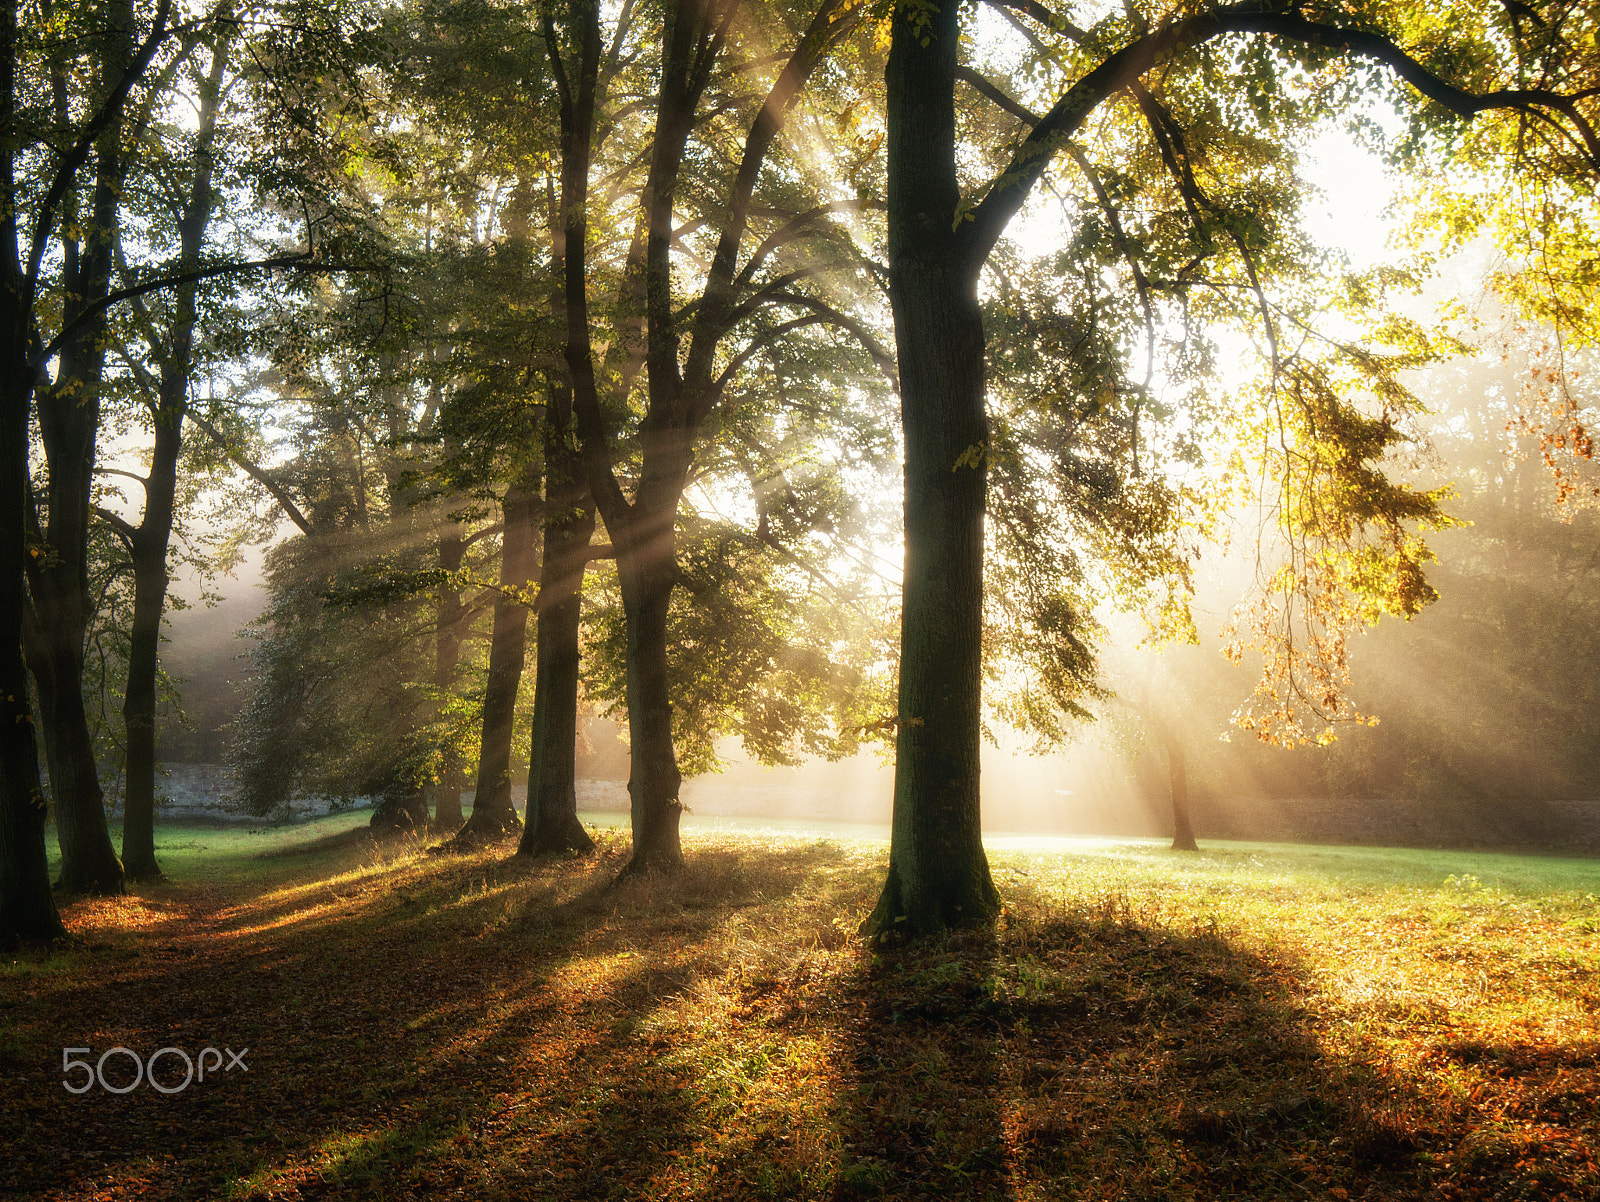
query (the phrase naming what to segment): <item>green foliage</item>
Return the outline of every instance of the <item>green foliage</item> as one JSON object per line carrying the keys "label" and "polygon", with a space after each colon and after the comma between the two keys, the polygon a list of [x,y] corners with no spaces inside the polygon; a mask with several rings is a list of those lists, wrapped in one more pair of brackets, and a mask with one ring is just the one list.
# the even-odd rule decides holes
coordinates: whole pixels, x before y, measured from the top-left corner
{"label": "green foliage", "polygon": [[[892,704],[890,682],[880,666],[889,631],[862,621],[872,611],[841,602],[839,584],[819,579],[791,554],[726,523],[687,515],[680,522],[679,581],[669,619],[669,664],[674,684],[674,738],[682,770],[688,775],[717,770],[716,740],[719,735],[737,735],[746,754],[768,766],[798,763],[805,755],[835,759],[855,753],[870,722]],[[588,599],[591,645],[586,693],[614,714],[626,705],[626,633],[620,600],[607,589]]]}
{"label": "green foliage", "polygon": [[447,760],[471,753],[479,715],[469,696],[438,697],[433,688],[432,612],[426,604],[389,599],[387,604],[331,605],[330,594],[348,596],[352,578],[372,555],[386,553],[381,537],[360,531],[290,540],[273,549],[268,560],[269,606],[255,625],[246,705],[236,721],[234,762],[243,807],[250,813],[268,814],[299,793],[346,799],[409,793],[439,780]]}

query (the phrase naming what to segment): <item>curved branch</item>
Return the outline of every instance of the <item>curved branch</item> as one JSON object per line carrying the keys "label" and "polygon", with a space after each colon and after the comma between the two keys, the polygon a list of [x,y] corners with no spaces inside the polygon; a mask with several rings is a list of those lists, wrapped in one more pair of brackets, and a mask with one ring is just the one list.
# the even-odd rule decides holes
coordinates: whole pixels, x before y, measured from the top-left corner
{"label": "curved branch", "polygon": [[112,511],[98,505],[91,505],[92,512],[109,526],[123,544],[130,556],[134,555],[134,541],[137,531],[128,521]]}
{"label": "curved branch", "polygon": [[1459,117],[1470,118],[1487,111],[1510,110],[1533,114],[1542,109],[1552,109],[1566,117],[1583,142],[1592,167],[1600,172],[1600,135],[1578,109],[1574,98],[1545,88],[1498,89],[1478,94],[1459,88],[1435,74],[1385,36],[1364,30],[1346,29],[1307,20],[1296,13],[1241,14],[1230,21],[1233,30],[1241,32],[1261,32],[1312,45],[1347,51],[1385,65],[1420,94]]}
{"label": "curved branch", "polygon": [[1053,31],[1065,33],[1075,41],[1081,43],[1088,39],[1088,32],[1077,26],[1066,18],[1047,8],[1036,0],[984,0],[993,7],[1003,10],[1014,10],[1027,16]]}
{"label": "curved branch", "polygon": [[1183,50],[1230,33],[1260,33],[1350,53],[1379,62],[1428,99],[1464,119],[1497,109],[1532,114],[1548,109],[1564,116],[1587,150],[1590,165],[1600,174],[1600,136],[1570,97],[1545,88],[1497,89],[1480,95],[1461,89],[1434,74],[1390,39],[1380,34],[1314,22],[1294,13],[1248,1],[1168,21],[1110,55],[1067,90],[1038,122],[975,206],[957,217],[963,224],[959,243],[962,256],[974,268],[987,258],[999,236],[1057,152],[1076,133],[1091,112],[1114,93],[1133,86],[1150,70]]}
{"label": "curved branch", "polygon": [[967,83],[983,96],[1002,109],[1031,127],[1038,124],[1041,118],[1003,92],[995,85],[972,68],[958,65],[955,70],[955,78]]}
{"label": "curved branch", "polygon": [[314,249],[258,260],[234,261],[158,277],[140,284],[115,290],[86,307],[30,360],[30,366],[37,367],[47,362],[81,329],[113,306],[157,291],[228,275],[279,268],[336,271],[382,271],[381,267],[369,264],[320,261],[314,259]]}
{"label": "curved branch", "polygon": [[227,457],[265,488],[295,525],[308,537],[313,533],[311,524],[284,488],[273,476],[236,448],[222,432],[195,411],[191,410],[187,413],[188,419],[211,439]]}
{"label": "curved branch", "polygon": [[781,323],[754,339],[732,359],[726,369],[717,377],[712,386],[716,394],[720,395],[727,384],[749,359],[794,330],[823,323],[825,318],[814,314]]}
{"label": "curved branch", "polygon": [[795,216],[766,239],[752,254],[746,265],[732,283],[732,289],[736,291],[747,286],[764,261],[778,248],[788,242],[805,235],[809,226],[825,215],[838,212],[859,212],[866,209],[884,208],[881,202],[866,199],[838,201],[816,206]]}
{"label": "curved branch", "polygon": [[124,477],[138,482],[148,493],[149,481],[146,477],[140,476],[135,473],[121,469],[99,466],[95,466],[93,472],[97,475],[114,475]]}
{"label": "curved branch", "polygon": [[782,302],[809,309],[818,315],[828,324],[834,325],[852,335],[874,361],[897,395],[900,391],[898,367],[894,356],[878,342],[864,324],[818,299],[801,294],[782,294]]}

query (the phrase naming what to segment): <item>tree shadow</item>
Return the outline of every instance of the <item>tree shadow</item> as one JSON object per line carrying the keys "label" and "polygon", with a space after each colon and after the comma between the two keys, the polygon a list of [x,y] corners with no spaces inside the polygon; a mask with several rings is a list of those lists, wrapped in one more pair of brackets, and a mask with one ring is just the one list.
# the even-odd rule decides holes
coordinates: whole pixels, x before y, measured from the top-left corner
{"label": "tree shadow", "polygon": [[[0,1142],[9,1190],[23,1197],[458,1197],[788,1199],[1600,1198],[1600,1070],[1594,1045],[1464,1041],[1438,1020],[1407,1045],[1422,1058],[1403,1071],[1361,1044],[1350,1015],[1331,1019],[1313,966],[1282,952],[1247,948],[1212,930],[1145,923],[1115,900],[1075,908],[1025,897],[999,930],[876,952],[849,940],[847,915],[870,903],[880,864],[817,846],[767,850],[698,849],[682,878],[612,882],[626,847],[618,841],[579,861],[426,858],[345,880],[336,905],[315,888],[130,931],[101,950],[0,975]],[[217,1075],[180,1093],[68,1094],[61,1086],[61,1047],[250,1048],[248,1072]]]}
{"label": "tree shadow", "polygon": [[1015,1196],[1004,1140],[1003,1094],[997,1085],[1004,1073],[1005,1040],[992,1005],[996,969],[1002,954],[994,932],[957,932],[945,938],[869,953],[857,973],[844,982],[841,999],[851,1084],[842,1098],[838,1123],[842,1156],[832,1197],[839,1200],[888,1197],[931,1198],[1009,1198]]}
{"label": "tree shadow", "polygon": [[[1112,901],[1097,909],[1034,908],[1014,915],[991,942],[969,936],[868,956],[839,989],[848,1075],[836,1118],[843,1149],[833,1199],[1226,1198],[1600,1197],[1589,1138],[1536,1155],[1537,1134],[1493,1135],[1455,1099],[1380,1067],[1376,1057],[1327,1050],[1311,1007],[1311,977],[1303,964],[1237,946],[1211,929],[1183,932],[1141,924]],[[1545,1109],[1592,1106],[1577,1127],[1594,1123],[1592,1071],[1587,1085],[1553,1092]],[[1483,1056],[1506,1060],[1504,1049],[1489,1049]]]}
{"label": "tree shadow", "polygon": [[[373,875],[330,916],[314,889],[294,903],[280,897],[195,933],[163,928],[134,933],[81,980],[63,966],[40,966],[23,997],[1,1010],[0,1071],[10,1124],[2,1137],[10,1191],[43,1198],[88,1198],[119,1190],[148,1196],[348,1196],[494,1192],[596,1198],[635,1196],[694,1135],[699,1097],[665,1041],[648,1031],[652,1015],[719,969],[702,947],[729,907],[780,902],[810,871],[806,854],[777,855],[753,874],[740,854],[702,851],[682,879],[611,888],[614,862],[431,861],[420,874]],[[250,1049],[246,1068],[164,1095],[143,1085],[125,1095],[63,1090],[60,1047],[131,1048],[145,1056],[161,1047],[208,1048]]]}

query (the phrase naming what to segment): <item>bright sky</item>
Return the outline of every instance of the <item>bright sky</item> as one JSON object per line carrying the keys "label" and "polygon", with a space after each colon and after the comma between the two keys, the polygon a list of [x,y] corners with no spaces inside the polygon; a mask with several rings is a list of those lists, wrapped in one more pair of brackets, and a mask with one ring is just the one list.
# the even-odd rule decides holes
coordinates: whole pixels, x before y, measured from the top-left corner
{"label": "bright sky", "polygon": [[1313,235],[1321,242],[1344,249],[1354,269],[1369,267],[1386,253],[1385,243],[1394,225],[1385,213],[1395,190],[1380,161],[1341,132],[1328,132],[1317,140],[1306,160],[1305,172],[1311,182],[1325,193],[1322,198],[1308,207],[1307,222]]}

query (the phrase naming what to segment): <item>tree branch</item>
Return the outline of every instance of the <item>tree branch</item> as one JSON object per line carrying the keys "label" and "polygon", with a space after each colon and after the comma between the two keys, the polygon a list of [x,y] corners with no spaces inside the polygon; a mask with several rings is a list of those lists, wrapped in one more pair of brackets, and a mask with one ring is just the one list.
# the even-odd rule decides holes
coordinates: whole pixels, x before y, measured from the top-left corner
{"label": "tree branch", "polygon": [[109,526],[116,534],[131,557],[134,553],[134,538],[137,531],[128,521],[112,511],[98,505],[92,505],[92,512]]}
{"label": "tree branch", "polygon": [[809,309],[829,324],[836,326],[851,334],[872,358],[895,392],[899,396],[899,374],[895,357],[877,341],[865,325],[818,299],[802,294],[782,294],[782,302]]}
{"label": "tree branch", "polygon": [[281,484],[265,470],[231,444],[224,434],[207,420],[191,409],[187,415],[189,420],[210,438],[226,456],[265,488],[295,525],[308,537],[313,533],[311,524]]}
{"label": "tree branch", "polygon": [[82,128],[78,138],[62,157],[47,192],[40,202],[31,239],[25,279],[30,283],[36,280],[57,208],[75,181],[78,169],[83,165],[95,143],[119,116],[134,85],[148,67],[161,43],[173,32],[167,25],[172,0],[160,0],[152,20],[151,32],[99,109]]}
{"label": "tree branch", "polygon": [[314,259],[314,250],[257,260],[229,262],[155,278],[140,284],[115,290],[85,308],[30,360],[30,366],[36,368],[47,362],[84,326],[116,304],[169,288],[234,274],[279,268],[334,271],[375,271],[383,268],[370,264],[318,261]]}
{"label": "tree branch", "polygon": [[1002,109],[1031,127],[1039,123],[1041,118],[1007,95],[996,86],[972,68],[958,65],[955,71],[956,79],[966,82],[981,94]]}
{"label": "tree branch", "polygon": [[1256,0],[1246,2],[1168,21],[1110,55],[1063,94],[1049,112],[1037,121],[1002,173],[993,179],[979,203],[956,218],[963,226],[960,238],[961,255],[973,266],[985,260],[999,236],[1053,158],[1097,106],[1114,93],[1134,85],[1143,75],[1176,53],[1229,33],[1261,33],[1370,58],[1394,71],[1401,80],[1448,111],[1467,119],[1493,109],[1532,114],[1548,109],[1564,116],[1587,150],[1590,165],[1600,174],[1600,136],[1569,97],[1544,88],[1498,89],[1478,95],[1445,82],[1384,35],[1313,22],[1297,14],[1267,9]]}

